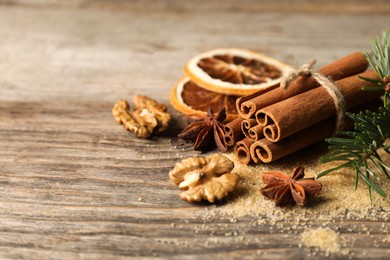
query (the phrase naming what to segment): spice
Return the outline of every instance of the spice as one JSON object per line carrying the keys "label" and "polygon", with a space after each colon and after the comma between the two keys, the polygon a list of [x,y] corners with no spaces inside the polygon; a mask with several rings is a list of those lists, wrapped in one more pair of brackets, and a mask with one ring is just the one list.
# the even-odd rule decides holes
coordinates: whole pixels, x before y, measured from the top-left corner
{"label": "spice", "polygon": [[[320,87],[305,92],[269,106],[256,112],[256,116],[259,123],[267,119],[268,124],[264,126],[264,137],[273,142],[277,142],[285,138],[305,129],[330,117],[336,113],[335,100],[324,87]],[[337,85],[345,101],[346,109],[350,109],[376,99],[380,97],[383,93],[378,91],[377,92],[369,91],[363,91],[362,88],[374,87],[376,84],[370,84],[355,76],[351,76],[335,82]],[[357,75],[360,76],[375,79],[379,79],[375,71],[368,71]],[[287,106],[289,111],[284,111]]]}
{"label": "spice", "polygon": [[215,154],[205,157],[193,157],[187,158],[175,165],[174,169],[169,172],[170,180],[176,185],[183,190],[181,191],[180,198],[189,202],[199,201],[203,199],[207,200],[212,203],[217,199],[218,200],[222,199],[235,188],[239,178],[237,174],[231,172],[234,167],[234,163],[226,157],[219,154]]}
{"label": "spice", "polygon": [[[254,142],[250,149],[252,160],[256,163],[264,162],[269,163],[326,138],[332,135],[334,131],[334,121],[331,117],[336,111],[333,99],[324,88],[315,88],[299,95],[294,96],[269,106],[256,112],[258,124],[264,127],[263,130],[264,137]],[[343,95],[348,109],[357,111],[366,109],[367,102],[374,100],[383,94],[381,92],[363,91],[361,87],[370,85],[356,76],[353,76],[337,81],[337,83]],[[376,75],[374,71],[370,71],[360,74],[365,77],[375,78]],[[344,130],[348,129],[348,123],[344,122]],[[312,101],[316,105],[312,105],[308,100]]]}
{"label": "spice", "polygon": [[252,136],[250,135],[249,130],[253,128],[254,127],[258,126],[256,119],[252,118],[250,119],[244,119],[241,123],[241,129],[245,137],[253,141],[255,141],[258,139],[253,140]]}
{"label": "spice", "polygon": [[[274,89],[266,93],[262,90],[261,90],[250,95],[239,98],[236,103],[238,112],[244,119],[247,119],[255,116],[256,111],[294,96],[300,94],[319,86],[313,78],[300,78],[294,82],[287,90],[280,88]],[[335,61],[319,69],[318,72],[334,80],[338,80],[344,78],[360,73],[366,70],[368,66],[367,60],[361,52],[356,52]]]}
{"label": "spice", "polygon": [[263,182],[267,185],[259,191],[267,198],[275,200],[275,204],[278,206],[283,206],[289,204],[296,203],[297,205],[304,206],[307,202],[309,200],[315,197],[320,191],[322,186],[319,182],[312,179],[303,179],[304,175],[304,167],[296,167],[291,177],[279,172],[272,172],[264,173],[262,176]]}
{"label": "spice", "polygon": [[229,146],[233,146],[244,137],[244,135],[241,129],[241,125],[243,120],[241,117],[239,117],[228,123],[224,126],[224,139],[228,147]]}
{"label": "spice", "polygon": [[157,103],[155,100],[145,96],[140,95],[136,95],[133,99],[135,111],[130,111],[130,106],[126,100],[121,100],[116,102],[112,111],[113,116],[118,124],[123,124],[126,129],[131,132],[135,133],[138,137],[142,138],[146,138],[150,137],[154,133],[159,133],[163,132],[168,129],[171,118],[170,113],[167,113],[167,108],[165,105]]}
{"label": "spice", "polygon": [[200,151],[204,151],[209,150],[213,147],[212,144],[216,144],[217,148],[222,152],[227,152],[227,146],[224,137],[224,124],[222,123],[226,117],[226,112],[225,107],[216,114],[215,115],[210,107],[206,118],[197,120],[192,123],[183,130],[178,136],[179,138],[187,140],[194,140],[195,138],[194,150]]}
{"label": "spice", "polygon": [[253,143],[254,142],[247,138],[245,138],[238,142],[237,142],[234,148],[234,151],[240,163],[244,164],[248,164],[252,159],[251,160],[250,148]]}

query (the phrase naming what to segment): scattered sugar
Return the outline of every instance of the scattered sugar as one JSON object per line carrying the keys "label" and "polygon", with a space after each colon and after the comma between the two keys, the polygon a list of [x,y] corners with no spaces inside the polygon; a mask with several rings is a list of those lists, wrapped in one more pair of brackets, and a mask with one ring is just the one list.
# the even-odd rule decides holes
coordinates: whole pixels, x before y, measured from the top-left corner
{"label": "scattered sugar", "polygon": [[301,236],[302,244],[306,246],[307,247],[315,247],[325,251],[326,254],[340,252],[340,237],[339,233],[335,232],[335,231],[328,228],[320,228],[316,229],[309,229],[304,231]]}
{"label": "scattered sugar", "polygon": [[384,243],[390,243],[390,235],[388,235],[386,236],[382,239],[383,244]]}
{"label": "scattered sugar", "polygon": [[[354,185],[356,174],[352,169],[343,169],[318,179],[322,184],[322,189],[318,196],[310,204],[305,207],[296,206],[283,208],[275,207],[274,202],[263,197],[258,190],[264,186],[261,177],[262,173],[270,171],[279,171],[290,175],[296,166],[301,165],[305,167],[305,177],[314,177],[319,173],[330,168],[338,165],[338,163],[333,163],[323,164],[319,163],[319,155],[311,151],[307,151],[297,156],[293,157],[270,164],[248,165],[243,165],[239,162],[234,154],[226,154],[226,156],[235,162],[234,172],[240,175],[240,180],[235,190],[229,197],[227,203],[209,210],[208,213],[213,215],[220,214],[233,218],[237,218],[247,216],[254,216],[269,220],[274,223],[280,220],[293,219],[298,225],[300,221],[305,221],[310,220],[309,216],[318,215],[320,221],[330,221],[340,217],[344,219],[363,218],[368,218],[373,215],[387,219],[390,215],[390,200],[380,196],[373,191],[371,203],[367,186],[361,179],[356,190],[354,190]],[[381,186],[390,197],[390,182],[383,176]],[[385,157],[390,163],[390,159]]]}
{"label": "scattered sugar", "polygon": [[[352,233],[370,236],[374,247],[379,247],[381,243],[390,243],[389,227],[383,223],[390,218],[390,200],[372,192],[372,203],[369,198],[368,188],[361,179],[357,188],[354,192],[355,172],[351,169],[343,169],[318,179],[322,184],[322,189],[318,196],[307,207],[275,207],[274,202],[263,197],[258,190],[264,186],[261,177],[262,173],[270,171],[279,171],[290,175],[297,165],[305,166],[305,177],[315,177],[318,173],[338,165],[334,163],[323,164],[319,163],[320,153],[309,149],[298,154],[271,164],[247,165],[242,165],[233,154],[226,154],[227,157],[234,161],[235,165],[234,171],[240,176],[240,180],[234,192],[232,192],[224,203],[206,208],[206,214],[204,218],[208,220],[213,219],[217,216],[229,220],[230,224],[240,223],[240,219],[248,216],[254,219],[250,223],[255,228],[265,225],[269,233],[276,233],[295,236],[299,238],[295,245],[293,242],[290,246],[303,247],[309,256],[328,256],[332,254],[353,257],[354,253],[347,248],[355,243],[355,237],[348,235],[348,242],[339,234]],[[353,225],[353,220],[359,220],[382,221],[380,234],[373,236],[374,231],[363,225]],[[381,187],[390,197],[390,183],[385,176],[381,176]],[[223,235],[232,237],[236,235],[238,240],[242,238],[250,243],[244,231],[239,234],[227,233]],[[385,163],[390,164],[390,158],[383,156]]]}

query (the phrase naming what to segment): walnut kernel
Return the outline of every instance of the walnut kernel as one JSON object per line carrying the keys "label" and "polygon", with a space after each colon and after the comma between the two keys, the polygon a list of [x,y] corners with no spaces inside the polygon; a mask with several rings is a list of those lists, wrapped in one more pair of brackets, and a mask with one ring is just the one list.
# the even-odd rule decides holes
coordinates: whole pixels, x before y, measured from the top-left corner
{"label": "walnut kernel", "polygon": [[170,171],[169,175],[172,182],[181,188],[180,198],[189,202],[198,201],[205,199],[212,203],[216,200],[220,200],[235,188],[239,178],[237,174],[231,172],[234,167],[234,163],[223,155],[217,154],[216,154],[205,157],[191,157],[183,160],[175,165],[174,169]]}
{"label": "walnut kernel", "polygon": [[154,115],[158,125],[157,125],[155,130],[157,133],[161,133],[165,131],[168,127],[171,120],[171,117],[169,113],[167,113],[167,109],[166,105],[157,103],[154,99],[148,98],[150,97],[140,95],[136,95],[135,97],[134,95],[133,101],[134,105],[138,108],[142,108],[147,110]]}
{"label": "walnut kernel", "polygon": [[144,126],[137,122],[133,116],[128,104],[126,100],[121,100],[116,102],[112,112],[115,119],[118,124],[123,124],[125,128],[126,129],[131,132],[135,133],[138,137],[145,138],[149,137],[152,133],[151,131]]}
{"label": "walnut kernel", "polygon": [[157,103],[156,101],[148,97],[140,95],[136,95],[133,100],[135,107],[135,111],[130,111],[129,103],[125,100],[121,100],[116,102],[112,111],[113,115],[115,119],[118,124],[123,124],[125,128],[129,131],[135,133],[139,137],[143,138],[147,138],[153,134],[151,133],[160,133],[168,129],[169,124],[171,120],[171,117],[169,113],[167,113],[167,108],[165,105]]}

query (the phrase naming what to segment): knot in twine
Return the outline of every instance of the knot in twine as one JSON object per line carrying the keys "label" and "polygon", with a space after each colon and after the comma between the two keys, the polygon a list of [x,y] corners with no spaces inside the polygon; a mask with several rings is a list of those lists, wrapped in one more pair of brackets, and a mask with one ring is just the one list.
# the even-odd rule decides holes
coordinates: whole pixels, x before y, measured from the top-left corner
{"label": "knot in twine", "polygon": [[335,106],[336,112],[336,121],[335,132],[341,130],[342,130],[344,124],[346,108],[346,102],[342,93],[340,89],[337,84],[322,74],[314,71],[310,68],[316,63],[315,59],[311,63],[302,65],[299,69],[293,71],[282,77],[280,87],[286,90],[294,80],[299,76],[309,78],[307,77],[311,77],[317,81],[319,85],[326,89],[330,96],[333,98]]}

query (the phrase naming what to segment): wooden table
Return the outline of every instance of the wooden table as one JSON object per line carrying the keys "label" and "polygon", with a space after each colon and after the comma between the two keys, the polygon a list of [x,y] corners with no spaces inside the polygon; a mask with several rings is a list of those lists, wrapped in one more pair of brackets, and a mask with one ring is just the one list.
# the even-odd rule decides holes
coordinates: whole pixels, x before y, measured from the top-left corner
{"label": "wooden table", "polygon": [[[115,124],[111,112],[114,101],[143,93],[168,104],[169,90],[182,75],[182,68],[189,58],[198,53],[220,47],[238,47],[256,50],[297,66],[316,58],[319,66],[357,50],[370,49],[370,39],[390,25],[390,4],[386,1],[298,1],[176,1],[30,0],[0,0],[0,258],[120,259],[128,257],[193,258],[267,258],[296,259],[310,256],[321,258],[326,256],[314,249],[301,247],[300,236],[302,229],[288,222],[284,223],[290,230],[274,228],[271,233],[269,224],[253,225],[257,217],[244,217],[234,220],[218,216],[203,218],[211,206],[200,204],[193,205],[179,200],[177,188],[170,184],[167,174],[178,160],[197,154],[189,144],[182,144],[176,136],[183,123],[179,114],[169,107],[174,116],[175,121],[170,132],[162,137],[149,140],[137,139]],[[351,238],[345,247],[353,258],[386,258],[390,252],[390,243],[373,243],[372,235],[386,235],[381,227],[390,224],[387,219],[334,221],[326,223],[313,219],[306,221],[312,226],[338,227],[340,234]],[[363,233],[362,223],[371,230],[370,236]]]}

